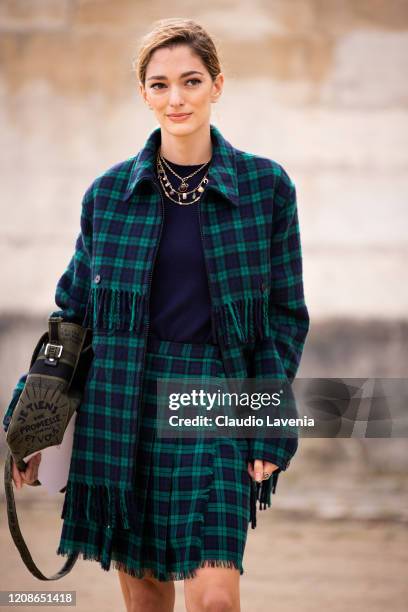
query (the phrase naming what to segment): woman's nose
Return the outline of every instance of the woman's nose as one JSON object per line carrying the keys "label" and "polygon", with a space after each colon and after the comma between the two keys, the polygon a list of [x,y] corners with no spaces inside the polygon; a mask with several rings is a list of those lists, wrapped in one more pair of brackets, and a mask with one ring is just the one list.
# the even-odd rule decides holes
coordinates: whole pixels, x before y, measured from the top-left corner
{"label": "woman's nose", "polygon": [[170,97],[169,101],[170,105],[175,106],[179,106],[183,104],[184,102],[182,98],[181,93],[177,87],[173,87],[175,88],[170,88]]}

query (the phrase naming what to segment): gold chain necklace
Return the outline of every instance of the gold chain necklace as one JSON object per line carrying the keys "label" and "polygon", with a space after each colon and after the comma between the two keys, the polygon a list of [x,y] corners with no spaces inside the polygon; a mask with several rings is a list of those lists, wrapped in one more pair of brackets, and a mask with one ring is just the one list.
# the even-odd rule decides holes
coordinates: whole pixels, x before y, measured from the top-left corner
{"label": "gold chain necklace", "polygon": [[183,192],[187,192],[188,186],[189,186],[186,180],[192,177],[203,169],[209,162],[206,162],[203,164],[196,170],[190,174],[184,177],[182,177],[176,173],[162,156],[159,151],[158,153],[160,161],[163,164],[169,169],[172,174],[178,178],[181,182],[178,188],[178,191]]}
{"label": "gold chain necklace", "polygon": [[[169,167],[170,170],[181,180],[181,184],[187,185],[186,186],[183,191],[175,189],[171,184],[168,178],[159,152],[157,153],[156,162],[157,174],[164,192],[169,199],[179,205],[187,205],[195,203],[201,198],[205,186],[208,182],[207,173],[208,175],[208,170],[196,188],[188,191],[188,183],[185,182],[185,179],[190,178],[203,168],[207,164],[203,164],[200,168],[184,178],[178,175]],[[187,196],[192,194],[192,197],[191,201],[187,201]],[[177,199],[171,196],[175,194],[177,195]]]}

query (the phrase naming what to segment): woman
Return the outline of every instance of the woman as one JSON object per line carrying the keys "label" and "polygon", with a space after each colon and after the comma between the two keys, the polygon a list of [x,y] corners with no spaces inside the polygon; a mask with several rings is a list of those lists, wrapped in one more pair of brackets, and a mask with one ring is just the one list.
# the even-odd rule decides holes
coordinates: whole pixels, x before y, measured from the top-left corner
{"label": "woman", "polygon": [[[279,472],[286,469],[297,447],[297,439],[175,439],[156,436],[156,382],[160,377],[211,376],[275,378],[292,381],[297,370],[310,321],[303,297],[301,254],[294,184],[279,163],[233,148],[210,122],[211,105],[220,99],[224,81],[213,40],[196,22],[179,18],[160,21],[143,40],[136,63],[141,96],[159,124],[137,156],[115,165],[95,180],[84,196],[80,233],[73,258],[57,286],[56,301],[64,318],[92,325],[94,332],[94,361],[85,396],[77,417],[72,459],[62,515],[64,522],[58,554],[81,551],[84,559],[98,560],[103,568],[117,567],[127,610],[173,611],[175,594],[174,580],[185,579],[186,610],[239,610],[239,582],[249,519],[255,528],[255,502],[261,500],[260,508],[269,506]],[[36,479],[38,466],[34,460],[25,475],[13,470],[16,487]],[[24,384],[24,375],[17,386],[16,393]]]}

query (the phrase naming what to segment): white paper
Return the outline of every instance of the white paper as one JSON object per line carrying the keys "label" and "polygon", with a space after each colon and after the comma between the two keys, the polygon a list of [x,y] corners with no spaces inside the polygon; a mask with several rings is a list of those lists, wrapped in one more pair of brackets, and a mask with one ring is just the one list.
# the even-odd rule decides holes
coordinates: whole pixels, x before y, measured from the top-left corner
{"label": "white paper", "polygon": [[72,453],[73,439],[76,417],[76,412],[74,412],[65,431],[61,444],[48,447],[39,451],[27,455],[24,459],[26,461],[31,457],[41,452],[41,460],[38,469],[38,479],[51,495],[57,493],[67,484]]}

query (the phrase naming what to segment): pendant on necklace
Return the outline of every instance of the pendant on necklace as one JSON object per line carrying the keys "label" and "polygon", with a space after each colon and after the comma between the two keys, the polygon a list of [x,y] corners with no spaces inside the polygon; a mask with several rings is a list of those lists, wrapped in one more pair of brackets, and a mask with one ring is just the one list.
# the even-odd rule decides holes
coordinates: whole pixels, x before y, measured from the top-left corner
{"label": "pendant on necklace", "polygon": [[184,181],[182,181],[179,187],[179,189],[182,193],[183,192],[187,191],[188,187],[188,183],[187,183]]}

